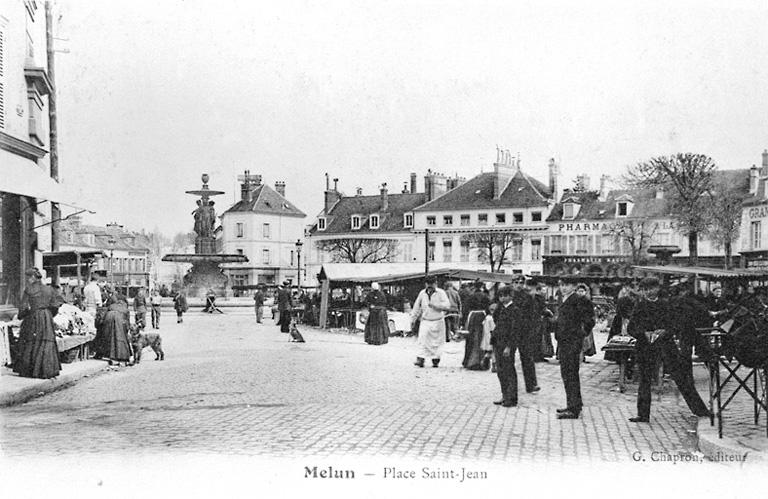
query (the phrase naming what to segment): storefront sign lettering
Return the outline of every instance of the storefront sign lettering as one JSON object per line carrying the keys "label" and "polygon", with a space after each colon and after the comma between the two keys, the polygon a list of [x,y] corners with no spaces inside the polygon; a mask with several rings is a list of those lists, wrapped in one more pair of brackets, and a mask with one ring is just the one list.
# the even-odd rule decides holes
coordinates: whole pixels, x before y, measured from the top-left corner
{"label": "storefront sign lettering", "polygon": [[764,206],[754,207],[749,209],[748,214],[749,218],[763,218],[768,216],[768,205],[762,205]]}

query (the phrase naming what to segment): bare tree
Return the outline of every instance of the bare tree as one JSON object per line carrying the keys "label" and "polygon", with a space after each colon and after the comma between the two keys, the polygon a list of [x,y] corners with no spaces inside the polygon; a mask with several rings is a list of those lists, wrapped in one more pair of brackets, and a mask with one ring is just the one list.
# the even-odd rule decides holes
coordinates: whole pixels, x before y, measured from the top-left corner
{"label": "bare tree", "polygon": [[480,259],[490,265],[491,272],[499,272],[507,259],[507,255],[516,241],[521,241],[520,235],[514,232],[478,232],[462,235],[462,240],[467,242],[478,250]]}
{"label": "bare tree", "polygon": [[390,239],[379,239],[369,238],[353,239],[340,238],[317,241],[316,245],[319,250],[330,254],[332,263],[375,263],[392,262],[398,254],[398,241]]}
{"label": "bare tree", "polygon": [[698,236],[707,226],[707,205],[710,201],[709,193],[713,187],[714,173],[717,167],[712,159],[706,155],[689,153],[680,153],[670,156],[652,158],[629,168],[625,178],[628,184],[637,188],[662,189],[668,194],[671,210],[679,224],[680,229],[688,236],[689,264],[695,266],[698,262]]}
{"label": "bare tree", "polygon": [[738,237],[741,225],[743,193],[735,186],[731,185],[723,178],[716,182],[711,192],[707,214],[710,224],[705,227],[704,232],[716,247],[724,249],[725,254],[725,270],[732,267],[732,246]]}
{"label": "bare tree", "polygon": [[631,254],[631,264],[636,265],[641,263],[645,252],[648,248],[657,228],[657,224],[647,219],[638,219],[636,220],[626,220],[610,225],[609,233],[615,236],[620,243],[623,241],[629,246]]}

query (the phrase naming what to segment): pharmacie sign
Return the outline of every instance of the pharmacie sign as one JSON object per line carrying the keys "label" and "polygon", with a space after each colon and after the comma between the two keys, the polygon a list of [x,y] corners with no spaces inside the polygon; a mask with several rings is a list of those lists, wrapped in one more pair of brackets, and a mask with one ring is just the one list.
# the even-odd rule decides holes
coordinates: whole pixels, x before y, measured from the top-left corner
{"label": "pharmacie sign", "polygon": [[[638,220],[628,220],[616,222],[589,222],[567,223],[561,223],[557,224],[557,232],[574,232],[589,233],[594,232],[601,233],[615,231],[627,226],[632,222],[637,226],[648,221]],[[649,229],[656,230],[674,229],[674,223],[671,221],[659,221],[645,226]],[[766,208],[766,214],[768,214],[768,205]]]}

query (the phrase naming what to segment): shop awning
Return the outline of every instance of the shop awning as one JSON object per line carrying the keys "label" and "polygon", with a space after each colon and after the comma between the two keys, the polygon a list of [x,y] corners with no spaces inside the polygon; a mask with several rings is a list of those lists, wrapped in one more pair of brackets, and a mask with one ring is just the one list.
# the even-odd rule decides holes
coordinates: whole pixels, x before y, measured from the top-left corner
{"label": "shop awning", "polygon": [[33,161],[4,150],[0,150],[0,162],[2,166],[0,177],[0,191],[32,197],[57,203],[83,210],[87,209],[79,198],[71,193],[65,184],[57,182]]}
{"label": "shop awning", "polygon": [[[370,282],[389,283],[424,278],[424,263],[368,263],[356,264],[340,263],[338,264],[325,264],[321,269],[318,280],[328,279],[333,282],[349,282],[366,283]],[[485,282],[493,282],[510,283],[522,274],[506,274],[453,268],[449,266],[441,265],[434,266],[430,265],[429,274],[459,280],[479,280]]]}
{"label": "shop awning", "polygon": [[648,272],[653,272],[666,274],[693,275],[704,277],[725,278],[753,278],[768,277],[768,273],[764,270],[736,269],[729,270],[704,267],[695,267],[673,266],[632,266],[636,269]]}
{"label": "shop awning", "polygon": [[106,258],[106,253],[97,249],[96,251],[71,251],[49,252],[43,253],[43,268],[50,268],[58,266],[83,264],[94,260],[98,257]]}

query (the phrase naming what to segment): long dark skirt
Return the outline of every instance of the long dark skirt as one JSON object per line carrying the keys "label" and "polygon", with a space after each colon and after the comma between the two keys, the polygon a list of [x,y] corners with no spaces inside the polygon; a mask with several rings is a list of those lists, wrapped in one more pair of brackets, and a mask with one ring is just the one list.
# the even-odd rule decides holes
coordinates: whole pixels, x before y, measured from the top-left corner
{"label": "long dark skirt", "polygon": [[387,312],[385,308],[371,308],[365,325],[364,338],[366,343],[374,345],[379,345],[388,343],[388,337],[390,333],[389,328]]}
{"label": "long dark skirt", "polygon": [[485,313],[481,311],[473,311],[468,315],[467,324],[467,328],[469,333],[465,341],[465,354],[462,364],[466,369],[475,370],[482,370],[486,368],[483,363],[484,353],[481,348],[483,333],[483,321],[485,317]]}
{"label": "long dark skirt", "polygon": [[48,309],[39,309],[31,312],[23,321],[21,325],[17,351],[18,355],[13,362],[13,370],[24,377],[48,379],[57,376],[61,369],[58,350],[55,337],[54,326],[51,313]]}
{"label": "long dark skirt", "polygon": [[106,314],[101,324],[100,337],[97,346],[97,354],[102,357],[111,360],[121,362],[125,362],[129,361],[131,354],[131,349],[128,337],[128,325],[122,312],[115,310],[110,310]]}

